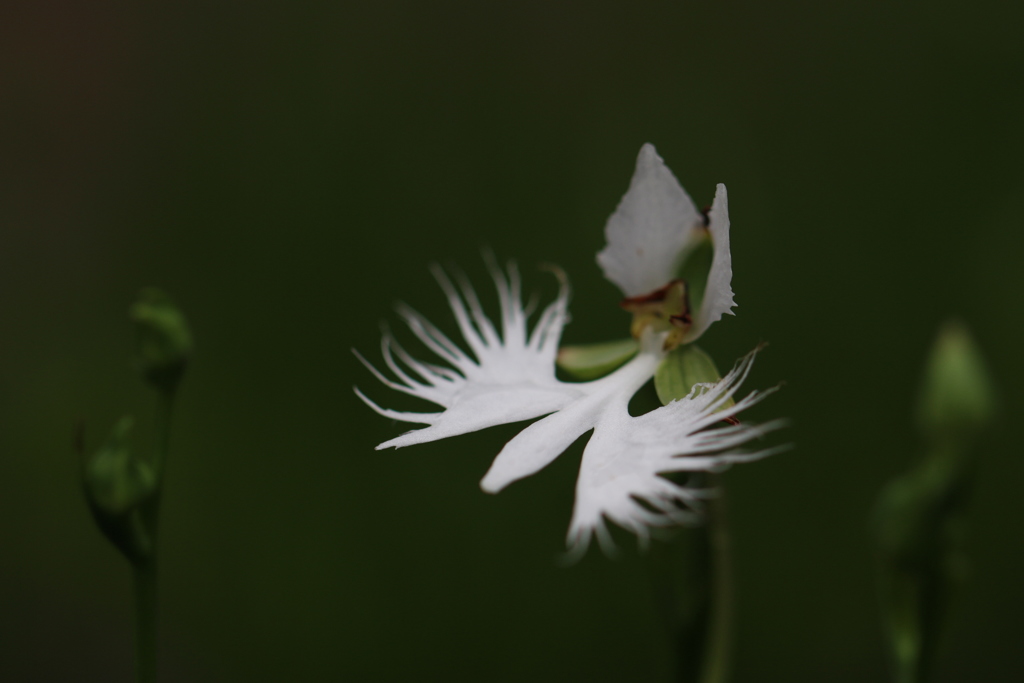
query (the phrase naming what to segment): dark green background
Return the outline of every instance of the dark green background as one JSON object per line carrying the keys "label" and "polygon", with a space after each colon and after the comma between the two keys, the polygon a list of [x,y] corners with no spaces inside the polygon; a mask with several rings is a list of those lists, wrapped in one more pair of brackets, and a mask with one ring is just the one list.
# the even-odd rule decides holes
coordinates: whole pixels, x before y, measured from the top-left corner
{"label": "dark green background", "polygon": [[398,298],[449,326],[442,298],[426,270],[431,261],[458,262],[489,295],[479,248],[519,260],[530,289],[552,290],[538,263],[558,263],[575,286],[569,343],[620,337],[628,323],[594,261],[605,220],[625,190],[639,146],[651,140],[699,204],[709,203],[717,181],[730,187],[737,315],[715,325],[702,343],[724,367],[763,339],[769,342],[749,386],[786,385],[751,418],[790,417],[794,451],[729,472],[740,606],[735,681],[884,681],[885,660],[874,600],[866,517],[880,485],[909,464],[917,444],[910,418],[924,354],[940,321],[956,313],[975,331],[1000,389],[1001,420],[987,441],[972,522],[973,575],[951,613],[938,681],[1009,681],[1024,678],[1022,459],[1017,432],[1024,378],[1024,161],[1024,13],[1004,0],[594,3],[385,1],[373,3],[23,3],[0,10],[0,631],[0,681],[130,680],[131,607],[128,568],[93,528],[78,487],[70,435],[82,419],[91,449],[125,410],[151,420],[151,398],[131,372],[127,307],[141,285],[158,284],[176,296],[193,322],[198,351],[180,397],[164,511],[162,664],[168,681],[468,680],[657,681],[668,674],[670,650],[655,620],[642,560],[629,542],[615,562],[593,552],[575,568],[558,568],[581,444],[543,472],[491,497],[477,483],[515,425],[400,451],[374,452],[373,446],[405,429],[371,413],[351,393],[356,382],[383,402],[398,405],[350,355],[350,346],[377,357],[378,324]]}

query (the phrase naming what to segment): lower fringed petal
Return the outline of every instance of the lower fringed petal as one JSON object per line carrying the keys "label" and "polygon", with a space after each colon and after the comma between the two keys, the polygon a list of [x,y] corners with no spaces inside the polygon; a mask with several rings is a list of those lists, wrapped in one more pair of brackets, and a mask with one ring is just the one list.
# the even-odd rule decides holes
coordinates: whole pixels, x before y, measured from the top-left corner
{"label": "lower fringed petal", "polygon": [[675,472],[698,471],[719,472],[734,464],[759,459],[786,449],[781,447],[746,452],[735,449],[783,426],[782,420],[761,424],[724,424],[723,420],[756,403],[774,391],[754,392],[731,406],[722,409],[723,401],[732,395],[749,372],[753,357],[752,353],[740,361],[728,375],[717,383],[639,417],[631,417],[623,410],[610,410],[601,417],[584,452],[576,488],[576,499],[567,539],[571,554],[582,554],[594,535],[607,552],[602,538],[610,539],[604,524],[609,521],[633,533],[645,544],[651,528],[694,523],[700,521],[700,501],[708,491],[672,482],[663,475]]}

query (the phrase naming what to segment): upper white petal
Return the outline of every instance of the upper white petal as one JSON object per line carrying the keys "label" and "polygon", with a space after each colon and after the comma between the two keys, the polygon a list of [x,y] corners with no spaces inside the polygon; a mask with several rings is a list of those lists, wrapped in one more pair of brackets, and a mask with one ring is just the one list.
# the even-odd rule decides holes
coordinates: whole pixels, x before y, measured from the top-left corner
{"label": "upper white petal", "polygon": [[712,263],[700,309],[693,317],[693,323],[683,340],[688,343],[695,340],[714,322],[720,319],[723,314],[732,313],[731,307],[735,306],[734,295],[731,286],[732,272],[729,233],[728,199],[725,185],[718,183],[714,201],[708,216],[709,220],[708,229],[712,241],[713,251]]}
{"label": "upper white petal", "polygon": [[629,188],[605,226],[607,245],[596,257],[607,278],[618,286],[627,298],[642,295],[660,288],[676,277],[681,258],[703,227],[703,217],[671,171],[665,164],[650,143],[642,146]]}

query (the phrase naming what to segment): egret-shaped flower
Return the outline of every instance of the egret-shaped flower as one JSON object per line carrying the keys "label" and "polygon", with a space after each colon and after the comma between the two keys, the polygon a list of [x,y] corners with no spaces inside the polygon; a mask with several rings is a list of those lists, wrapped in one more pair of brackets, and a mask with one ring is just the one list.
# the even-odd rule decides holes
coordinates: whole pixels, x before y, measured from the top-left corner
{"label": "egret-shaped flower", "polygon": [[[496,326],[484,311],[470,283],[461,277],[457,287],[440,267],[433,271],[447,298],[468,352],[406,305],[397,310],[414,335],[447,366],[416,360],[385,331],[382,341],[383,362],[395,377],[391,379],[362,357],[358,357],[385,386],[441,406],[440,412],[402,412],[381,407],[356,388],[358,396],[383,417],[426,425],[380,444],[377,449],[424,443],[501,424],[539,418],[504,445],[480,483],[483,490],[492,493],[547,466],[583,433],[593,430],[582,459],[567,544],[582,552],[595,534],[606,548],[610,543],[606,518],[647,540],[650,528],[690,522],[704,491],[681,485],[661,475],[669,473],[719,470],[737,462],[763,457],[770,451],[744,452],[736,449],[779,425],[740,424],[735,416],[773,391],[755,392],[736,402],[732,398],[751,369],[754,352],[744,358],[719,382],[695,384],[688,395],[636,418],[627,409],[631,397],[652,378],[669,351],[693,340],[733,306],[726,192],[721,184],[709,214],[700,213],[650,144],[641,149],[631,186],[605,227],[608,244],[597,258],[607,277],[624,291],[624,306],[634,313],[633,331],[638,350],[631,360],[604,377],[586,382],[564,382],[555,377],[556,356],[567,313],[569,290],[565,276],[559,272],[560,292],[529,327],[517,266],[489,264],[499,297],[500,323]],[[691,315],[686,282],[676,279],[681,264],[700,243],[710,237],[713,253],[700,305]]]}

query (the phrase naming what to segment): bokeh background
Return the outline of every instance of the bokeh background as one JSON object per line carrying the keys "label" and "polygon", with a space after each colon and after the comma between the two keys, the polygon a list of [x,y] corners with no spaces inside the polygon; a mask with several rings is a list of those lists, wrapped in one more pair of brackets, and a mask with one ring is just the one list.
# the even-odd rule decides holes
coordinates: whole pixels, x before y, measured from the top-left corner
{"label": "bokeh background", "polygon": [[660,681],[669,674],[670,647],[655,617],[643,558],[627,539],[616,561],[592,552],[574,568],[559,568],[581,442],[543,472],[491,497],[477,487],[494,453],[520,427],[510,426],[396,452],[374,452],[373,446],[405,429],[369,412],[350,391],[356,383],[383,402],[394,401],[350,355],[351,346],[376,357],[379,325],[399,298],[450,326],[429,262],[459,263],[489,295],[480,249],[519,260],[530,290],[553,291],[539,263],[561,264],[575,287],[568,343],[616,338],[628,324],[594,262],[605,220],[625,190],[641,143],[651,140],[699,204],[709,204],[717,181],[729,185],[738,316],[715,325],[702,344],[725,367],[760,341],[769,341],[750,386],[786,385],[751,417],[789,416],[795,450],[727,473],[738,567],[737,681],[884,681],[885,659],[874,594],[866,519],[879,487],[910,464],[918,447],[911,413],[925,353],[940,322],[953,314],[968,321],[1000,388],[1001,420],[986,441],[971,526],[972,576],[951,612],[937,681],[1009,681],[1024,678],[1022,461],[1016,427],[1022,410],[1024,303],[1024,49],[1021,6],[1001,1],[492,2],[387,0],[375,3],[7,3],[0,15],[0,681],[129,681],[131,652],[130,570],[93,527],[78,487],[71,435],[80,420],[94,449],[120,414],[131,411],[144,423],[136,447],[147,448],[153,400],[133,375],[127,307],[140,287],[155,283],[171,292],[192,319],[198,350],[180,396],[164,510],[162,664],[167,681],[410,680]]}

